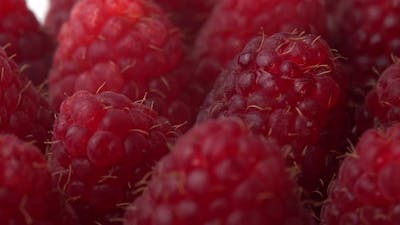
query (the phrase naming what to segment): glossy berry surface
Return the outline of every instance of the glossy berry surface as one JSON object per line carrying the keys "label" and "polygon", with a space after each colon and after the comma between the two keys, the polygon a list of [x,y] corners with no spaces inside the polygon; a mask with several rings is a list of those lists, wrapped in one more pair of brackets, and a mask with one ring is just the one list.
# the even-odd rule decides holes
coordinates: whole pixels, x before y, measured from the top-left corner
{"label": "glossy berry surface", "polygon": [[3,47],[10,56],[16,61],[23,72],[35,85],[39,85],[45,81],[50,67],[53,47],[49,37],[43,32],[39,23],[32,12],[27,7],[24,0],[2,0],[0,6],[0,47]]}
{"label": "glossy berry surface", "polygon": [[50,4],[49,9],[46,16],[44,26],[46,30],[52,37],[56,39],[59,32],[63,23],[67,21],[69,17],[71,10],[75,3],[79,1],[80,0],[50,0],[49,2]]}
{"label": "glossy berry surface", "polygon": [[268,36],[281,31],[286,31],[291,32],[296,29],[299,31],[305,30],[324,35],[326,34],[326,19],[325,10],[322,4],[319,0],[260,0],[256,1],[242,0],[221,0],[217,5],[197,37],[193,53],[196,67],[195,75],[198,82],[203,83],[206,92],[210,89],[219,72],[232,60],[235,55],[239,53],[249,40],[256,35],[262,33]]}
{"label": "glossy berry surface", "polygon": [[365,132],[360,139],[354,152],[345,159],[340,169],[337,180],[331,184],[328,199],[324,204],[321,216],[322,224],[327,225],[337,225],[347,224],[358,225],[365,224],[366,220],[371,225],[382,225],[397,224],[400,220],[400,209],[399,205],[400,201],[400,160],[398,151],[400,144],[400,124],[396,124],[385,130],[372,129]]}
{"label": "glossy berry surface", "polygon": [[221,73],[208,96],[198,116],[198,122],[206,121],[207,119],[233,116],[241,118],[252,130],[257,135],[276,138],[283,151],[287,151],[287,157],[293,161],[299,166],[302,173],[300,179],[303,187],[308,190],[314,190],[320,179],[329,181],[331,170],[330,162],[332,148],[340,153],[345,127],[344,93],[342,89],[344,84],[343,75],[332,54],[328,45],[321,37],[310,34],[278,33],[269,37],[261,36],[253,38],[231,64],[229,69]]}
{"label": "glossy berry surface", "polygon": [[[58,39],[59,45],[55,54],[53,66],[50,75],[49,91],[53,106],[57,109],[62,100],[79,90],[86,90],[92,93],[103,91],[113,91],[124,94],[133,100],[145,99],[151,102],[154,95],[172,103],[159,111],[167,113],[172,110],[174,98],[170,98],[168,93],[164,93],[165,89],[169,91],[175,84],[170,79],[167,74],[177,67],[181,61],[183,55],[181,35],[180,31],[172,25],[163,11],[150,1],[140,0],[118,0],[114,1],[94,0],[83,0],[76,4],[70,18],[61,31]],[[174,117],[170,120],[180,120]],[[163,91],[158,87],[162,85]]]}
{"label": "glossy berry surface", "polygon": [[381,72],[392,63],[391,56],[400,54],[400,31],[398,28],[400,25],[400,3],[396,0],[389,0],[385,1],[375,0],[342,0],[338,5],[334,15],[335,19],[335,34],[332,39],[337,42],[335,47],[339,49],[341,54],[347,59],[346,68],[350,81],[350,90],[352,101],[356,104],[362,104],[364,98],[367,92],[373,87]]}
{"label": "glossy berry surface", "polygon": [[268,224],[280,225],[287,224],[314,224],[310,214],[301,206],[295,182],[290,176],[286,163],[274,142],[266,141],[251,134],[244,124],[235,120],[209,121],[194,128],[179,140],[173,150],[159,162],[144,194],[136,200],[128,210],[125,219],[124,225],[174,225],[187,224],[198,225],[209,224],[232,225],[247,224],[251,225]]}
{"label": "glossy berry surface", "polygon": [[29,143],[25,143],[12,135],[0,135],[0,220],[3,225],[47,225],[51,224],[68,225],[73,225],[78,224],[74,215],[67,205],[63,205],[60,199],[59,193],[53,189],[50,172],[47,166],[46,159],[39,149]]}
{"label": "glossy berry surface", "polygon": [[33,142],[44,151],[45,146],[44,142],[50,139],[49,131],[51,131],[53,122],[53,114],[48,104],[35,88],[33,85],[25,76],[21,75],[17,66],[14,61],[7,56],[4,50],[0,48],[0,133],[5,134],[13,134],[26,141]]}
{"label": "glossy berry surface", "polygon": [[50,163],[54,178],[60,190],[64,192],[74,208],[83,224],[89,224],[98,223],[103,225],[116,224],[121,220],[126,204],[132,201],[140,192],[142,181],[157,161],[169,151],[169,146],[178,135],[168,121],[149,108],[139,103],[134,103],[124,95],[111,92],[103,92],[95,95],[85,91],[79,91],[62,103],[55,125],[54,131],[53,144],[50,151],[51,155]]}

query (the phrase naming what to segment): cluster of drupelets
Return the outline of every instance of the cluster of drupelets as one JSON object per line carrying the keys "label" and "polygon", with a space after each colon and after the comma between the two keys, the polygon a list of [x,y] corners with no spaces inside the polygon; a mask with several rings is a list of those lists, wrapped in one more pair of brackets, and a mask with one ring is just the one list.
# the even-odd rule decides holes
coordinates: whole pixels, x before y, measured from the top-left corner
{"label": "cluster of drupelets", "polygon": [[263,225],[362,225],[398,225],[400,220],[400,118],[400,64],[397,56],[400,52],[400,4],[398,0],[377,1],[345,0],[126,0],[51,0],[50,9],[43,25],[38,22],[23,0],[1,0],[0,9],[0,92],[0,222],[6,225]]}

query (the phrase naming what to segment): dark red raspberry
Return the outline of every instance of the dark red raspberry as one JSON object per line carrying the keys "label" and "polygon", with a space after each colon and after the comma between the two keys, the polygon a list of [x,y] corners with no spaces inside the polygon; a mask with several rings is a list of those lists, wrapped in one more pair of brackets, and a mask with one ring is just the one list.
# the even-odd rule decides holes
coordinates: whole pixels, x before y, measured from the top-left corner
{"label": "dark red raspberry", "polygon": [[319,34],[326,34],[326,19],[325,10],[320,0],[260,0],[256,1],[242,0],[222,0],[217,5],[199,34],[196,41],[193,55],[196,67],[195,74],[196,78],[195,82],[199,82],[204,83],[205,93],[211,88],[214,81],[219,73],[242,49],[250,39],[261,32],[268,36],[280,31],[287,31],[292,32],[294,29],[312,31]]}
{"label": "dark red raspberry", "polygon": [[335,47],[339,49],[342,55],[348,59],[346,65],[346,72],[350,79],[350,87],[351,99],[357,107],[361,105],[367,92],[374,86],[379,74],[388,66],[391,64],[391,55],[400,55],[400,31],[398,28],[400,25],[400,3],[396,0],[388,0],[384,1],[378,0],[343,0],[335,2],[338,4],[335,16],[335,26],[336,30],[332,39],[338,41]]}
{"label": "dark red raspberry", "polygon": [[8,55],[12,56],[21,68],[21,69],[35,85],[41,84],[47,77],[48,71],[50,67],[53,47],[51,40],[41,29],[40,25],[31,11],[27,7],[24,0],[2,0],[0,6],[0,47],[3,45]]}
{"label": "dark red raspberry", "polygon": [[198,122],[213,118],[235,116],[244,120],[256,134],[277,139],[278,143],[287,151],[287,157],[299,165],[301,172],[301,184],[307,190],[313,191],[322,178],[325,182],[329,181],[331,173],[325,174],[332,169],[328,162],[331,157],[331,151],[343,151],[342,145],[345,133],[345,118],[343,86],[344,82],[340,68],[334,59],[329,47],[321,37],[310,34],[278,33],[269,37],[259,36],[251,40],[240,54],[232,62],[230,68],[222,73],[216,81],[213,89],[208,96],[198,116]]}
{"label": "dark red raspberry", "polygon": [[63,23],[67,21],[69,17],[71,11],[74,4],[80,0],[50,0],[50,6],[45,19],[45,23],[44,26],[50,35],[56,38]]}
{"label": "dark red raspberry", "polygon": [[286,162],[274,142],[265,140],[252,135],[245,125],[237,120],[220,120],[207,122],[193,129],[183,137],[179,139],[173,151],[160,161],[146,190],[128,209],[125,219],[125,225],[177,225],[183,224],[202,225],[206,224],[233,225],[253,225],[268,224],[281,225],[288,224],[307,225],[314,224],[310,213],[301,206],[296,184],[290,175]]}
{"label": "dark red raspberry", "polygon": [[49,131],[51,131],[53,122],[53,114],[49,107],[48,103],[43,99],[28,79],[19,73],[19,70],[13,60],[9,59],[4,50],[0,48],[0,133],[11,133],[26,141],[34,141],[37,146],[44,150],[45,143],[44,142],[50,138]]}
{"label": "dark red raspberry", "polygon": [[[180,31],[172,26],[165,14],[158,6],[147,0],[118,0],[114,1],[94,0],[83,0],[76,4],[70,18],[61,31],[59,38],[59,46],[56,52],[53,66],[50,76],[50,95],[54,107],[57,109],[62,100],[79,90],[87,90],[92,93],[103,91],[114,91],[124,94],[133,100],[145,99],[163,115],[167,116],[173,123],[183,123],[187,118],[180,118],[181,113],[170,113],[177,111],[187,111],[186,106],[175,98],[181,91],[175,77],[168,73],[178,67],[182,60],[183,54],[183,45]],[[161,106],[157,102],[169,103]]]}
{"label": "dark red raspberry", "polygon": [[365,99],[364,105],[361,109],[356,116],[357,126],[357,131],[360,133],[370,128],[374,127],[378,127],[387,126],[400,121],[400,63],[395,63],[387,68],[381,75],[377,82],[376,86],[370,91]]}
{"label": "dark red raspberry", "polygon": [[71,209],[66,205],[60,201],[59,193],[54,190],[52,186],[51,175],[44,156],[36,147],[28,143],[24,143],[13,135],[0,135],[0,218],[1,224],[8,225],[47,225],[51,224],[68,225],[73,225],[78,224]]}
{"label": "dark red raspberry", "polygon": [[400,124],[397,124],[385,130],[370,130],[364,133],[358,143],[354,152],[345,159],[340,169],[337,180],[330,185],[329,192],[329,198],[324,204],[321,216],[322,224],[327,225],[342,225],[346,224],[357,225],[367,224],[372,225],[394,225],[399,223],[400,219],[400,160],[398,150],[400,147]]}
{"label": "dark red raspberry", "polygon": [[54,143],[51,148],[51,165],[55,180],[61,190],[65,192],[83,224],[119,224],[126,203],[131,202],[140,193],[141,181],[148,174],[155,162],[169,152],[169,145],[178,135],[168,121],[149,108],[139,103],[134,103],[124,95],[111,92],[104,92],[94,95],[86,91],[79,91],[64,101],[61,106],[60,111],[55,123],[54,134]]}
{"label": "dark red raspberry", "polygon": [[189,44],[194,40],[197,32],[208,18],[215,4],[221,0],[158,0],[154,1],[159,4],[169,12],[173,22],[178,25],[182,28],[186,36],[185,38]]}

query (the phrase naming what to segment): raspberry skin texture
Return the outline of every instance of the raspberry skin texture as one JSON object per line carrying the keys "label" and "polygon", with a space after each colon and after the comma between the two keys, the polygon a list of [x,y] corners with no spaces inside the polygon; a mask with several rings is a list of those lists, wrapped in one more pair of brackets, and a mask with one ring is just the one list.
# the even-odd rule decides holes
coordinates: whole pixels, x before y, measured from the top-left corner
{"label": "raspberry skin texture", "polygon": [[346,128],[345,97],[342,90],[345,85],[344,77],[327,44],[321,37],[310,34],[278,33],[269,37],[258,36],[251,40],[243,50],[231,63],[230,68],[220,74],[199,113],[197,121],[202,122],[212,118],[228,117],[233,116],[241,118],[252,130],[257,135],[275,138],[287,153],[287,157],[300,166],[301,172],[300,182],[305,190],[314,191],[320,179],[329,181],[330,177],[325,172],[331,168],[328,162],[331,157],[331,149],[341,152],[344,133]]}
{"label": "raspberry skin texture", "polygon": [[8,55],[12,56],[26,76],[36,85],[42,84],[47,77],[50,67],[53,49],[53,44],[49,37],[41,28],[39,23],[32,12],[28,9],[24,0],[2,0],[0,7],[0,47],[4,47]]}
{"label": "raspberry skin texture", "polygon": [[212,11],[214,7],[220,0],[165,0],[156,0],[154,1],[164,8],[169,14],[173,22],[179,26],[183,30],[185,35],[185,41],[191,45],[197,33],[208,18]]}
{"label": "raspberry skin texture", "polygon": [[85,91],[79,91],[63,102],[56,120],[50,162],[55,181],[61,191],[65,193],[78,215],[82,224],[89,224],[98,223],[104,225],[119,224],[123,214],[125,203],[132,202],[139,193],[143,181],[149,173],[156,162],[169,151],[169,147],[175,139],[179,135],[166,119],[157,115],[157,113],[141,103],[134,103],[124,95],[112,92],[103,92],[95,95]]}
{"label": "raspberry skin texture", "polygon": [[51,138],[48,131],[51,131],[53,123],[53,114],[48,104],[35,88],[31,82],[26,77],[19,73],[17,66],[13,60],[8,58],[4,50],[0,48],[0,130],[0,134],[13,134],[26,141],[33,142],[44,151],[45,147],[45,142]]}
{"label": "raspberry skin texture", "polygon": [[348,59],[346,65],[346,72],[351,80],[349,86],[351,100],[358,106],[362,104],[367,93],[375,84],[381,72],[387,67],[392,64],[392,55],[400,55],[400,30],[397,29],[400,25],[400,3],[396,0],[389,0],[385,1],[373,0],[342,0],[338,5],[334,14],[335,22],[335,28],[332,39],[337,42],[335,48],[339,49],[342,55]]}
{"label": "raspberry skin texture", "polygon": [[49,34],[55,39],[56,39],[63,23],[67,21],[69,18],[70,13],[75,3],[79,1],[80,0],[50,0],[49,3],[50,3],[49,10],[47,13],[45,20],[44,27]]}
{"label": "raspberry skin texture", "polygon": [[0,203],[0,221],[6,225],[47,225],[51,224],[70,225],[78,224],[73,214],[65,203],[60,202],[60,194],[53,189],[51,176],[45,157],[38,148],[28,143],[24,142],[12,135],[0,135]]}
{"label": "raspberry skin texture", "polygon": [[400,64],[397,62],[388,67],[380,76],[375,86],[368,94],[365,99],[364,104],[361,109],[357,111],[356,118],[357,125],[356,127],[358,132],[361,133],[366,130],[373,127],[377,128],[382,127],[386,127],[391,125],[400,121],[400,103],[399,99],[400,95],[399,91],[400,85],[399,79],[400,77]]}
{"label": "raspberry skin texture", "polygon": [[210,90],[215,79],[220,72],[242,49],[254,36],[261,32],[268,36],[281,31],[286,31],[291,32],[296,29],[301,30],[311,31],[315,33],[325,35],[326,33],[326,18],[324,6],[319,0],[260,0],[256,1],[242,0],[221,0],[216,6],[209,18],[196,39],[193,56],[196,67],[195,75],[199,82],[203,83],[206,93]]}
{"label": "raspberry skin texture", "polygon": [[240,224],[258,225],[263,224],[308,224],[314,224],[310,212],[306,211],[301,204],[296,185],[289,173],[289,169],[281,153],[273,141],[269,141],[253,136],[243,123],[238,120],[227,119],[216,121],[209,121],[194,128],[178,140],[174,150],[162,159],[157,166],[145,192],[129,207],[125,216],[124,225],[171,225],[190,224],[194,225],[211,224],[229,225]]}
{"label": "raspberry skin texture", "polygon": [[59,45],[54,58],[54,64],[50,73],[49,90],[52,103],[54,108],[58,108],[62,100],[79,90],[86,90],[92,93],[100,91],[114,91],[124,94],[133,100],[143,99],[148,92],[155,92],[160,95],[165,96],[160,90],[151,90],[151,83],[165,80],[169,83],[166,75],[173,70],[181,63],[183,55],[183,45],[180,31],[172,25],[163,11],[150,1],[140,0],[118,0],[114,1],[98,0],[82,0],[77,3],[71,13],[70,18],[64,25],[60,32],[58,40]]}
{"label": "raspberry skin texture", "polygon": [[347,156],[342,165],[338,174],[336,181],[332,182],[329,189],[329,198],[325,203],[321,214],[322,224],[327,225],[346,224],[359,225],[367,223],[371,225],[381,225],[398,224],[400,220],[400,212],[399,208],[400,198],[400,185],[399,181],[400,167],[400,160],[398,152],[400,144],[400,124],[395,124],[391,127],[383,130],[377,129],[372,129],[365,132],[361,137],[353,153]]}

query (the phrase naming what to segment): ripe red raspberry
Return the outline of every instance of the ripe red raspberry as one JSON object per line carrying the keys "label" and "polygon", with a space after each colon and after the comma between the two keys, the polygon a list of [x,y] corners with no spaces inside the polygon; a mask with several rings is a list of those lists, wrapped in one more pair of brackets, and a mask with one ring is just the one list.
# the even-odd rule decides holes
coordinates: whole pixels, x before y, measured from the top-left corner
{"label": "ripe red raspberry", "polygon": [[221,0],[167,0],[156,0],[154,1],[164,8],[169,12],[173,22],[183,29],[187,42],[191,43],[195,37],[197,32],[208,18],[215,4]]}
{"label": "ripe red raspberry", "polygon": [[400,80],[399,82],[400,74],[400,63],[395,63],[387,68],[381,75],[378,80],[376,85],[368,94],[366,98],[363,106],[356,115],[357,127],[357,131],[360,133],[372,127],[377,127],[388,126],[392,124],[400,121]]}
{"label": "ripe red raspberry", "polygon": [[44,142],[49,139],[49,132],[52,128],[53,120],[53,114],[49,107],[48,103],[43,99],[27,78],[20,74],[16,64],[11,60],[9,59],[4,50],[0,48],[0,133],[11,133],[26,141],[34,141],[37,146],[44,150]]}
{"label": "ripe red raspberry", "polygon": [[346,224],[359,225],[363,224],[376,225],[391,225],[398,224],[400,220],[400,161],[398,151],[400,147],[400,124],[397,124],[385,130],[370,130],[364,133],[358,143],[354,152],[345,159],[340,169],[337,180],[330,185],[329,192],[329,198],[324,204],[321,216],[322,224],[327,225],[341,225]]}
{"label": "ripe red raspberry", "polygon": [[[184,122],[186,118],[180,118],[181,113],[170,113],[177,111],[186,111],[185,105],[175,98],[180,92],[179,84],[175,81],[175,77],[168,73],[178,67],[182,60],[183,54],[183,45],[179,30],[172,26],[164,12],[150,1],[144,0],[118,0],[114,1],[94,0],[83,0],[76,4],[69,20],[63,27],[59,36],[59,46],[55,54],[54,63],[50,76],[49,90],[53,105],[56,109],[64,98],[79,90],[87,90],[92,93],[103,91],[114,91],[124,94],[133,100],[145,99],[163,115],[167,116],[174,123]],[[161,106],[153,102],[166,102],[171,103]]]}
{"label": "ripe red raspberry", "polygon": [[213,89],[208,96],[198,116],[198,122],[213,118],[235,116],[244,120],[256,134],[277,139],[278,143],[288,151],[288,157],[299,165],[302,172],[300,180],[303,187],[307,190],[314,191],[320,180],[329,181],[331,173],[325,174],[328,170],[332,169],[328,162],[331,157],[331,150],[342,151],[342,145],[345,133],[345,118],[343,86],[344,82],[340,68],[334,59],[326,42],[321,38],[311,34],[278,33],[269,37],[259,36],[251,40],[241,53],[232,62],[230,68],[222,73],[216,81]]}
{"label": "ripe red raspberry", "polygon": [[54,134],[54,143],[51,148],[51,164],[53,173],[58,186],[68,197],[83,224],[92,224],[96,222],[103,225],[118,224],[118,218],[122,217],[125,203],[130,202],[138,195],[142,179],[151,169],[155,162],[169,151],[169,145],[177,135],[174,129],[168,121],[149,108],[139,103],[134,103],[124,95],[111,92],[104,92],[94,95],[86,91],[79,91],[64,101],[61,106],[60,111],[55,123]]}
{"label": "ripe red raspberry", "polygon": [[389,0],[385,1],[375,0],[341,0],[337,8],[335,15],[335,26],[336,30],[332,39],[338,41],[335,47],[339,49],[342,55],[348,59],[346,65],[346,72],[350,78],[350,86],[351,100],[357,105],[361,105],[367,92],[374,86],[379,74],[388,66],[391,64],[391,54],[400,55],[400,31],[398,28],[400,25],[400,6],[398,0]]}
{"label": "ripe red raspberry", "polygon": [[80,0],[50,0],[50,3],[49,10],[47,13],[44,26],[49,34],[55,38],[56,38],[63,23],[67,21],[69,17],[71,11],[74,4]]}
{"label": "ripe red raspberry", "polygon": [[47,225],[51,224],[68,225],[73,225],[78,224],[71,210],[67,205],[61,203],[59,193],[54,190],[52,186],[51,175],[44,156],[37,148],[30,144],[23,142],[12,135],[0,135],[0,218],[1,224],[8,225]]}
{"label": "ripe red raspberry", "polygon": [[14,58],[23,71],[35,85],[41,84],[47,77],[48,71],[50,67],[53,47],[49,37],[42,31],[40,25],[31,11],[27,7],[24,0],[2,0],[0,6],[0,47],[3,46],[8,54]]}
{"label": "ripe red raspberry", "polygon": [[268,36],[280,31],[293,31],[294,29],[312,31],[319,34],[326,34],[326,19],[325,10],[320,0],[260,0],[256,1],[242,0],[222,0],[216,6],[209,19],[200,32],[196,40],[193,56],[196,66],[195,81],[203,83],[206,93],[210,90],[213,83],[220,71],[232,60],[235,55],[239,53],[248,41],[257,34],[261,32]]}
{"label": "ripe red raspberry", "polygon": [[286,162],[274,142],[265,140],[252,135],[245,125],[237,120],[222,120],[207,122],[193,129],[178,141],[174,149],[160,161],[146,190],[128,209],[125,219],[125,225],[157,225],[161,224],[170,225],[186,224],[199,225],[209,224],[232,225],[251,225],[270,224],[279,225],[288,224],[307,225],[314,224],[310,213],[301,206],[295,182],[291,179]]}

